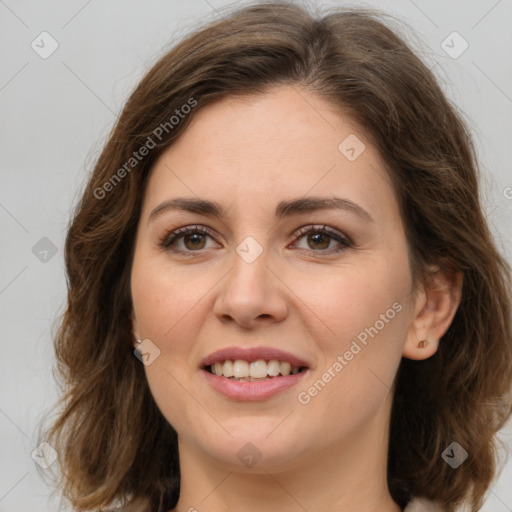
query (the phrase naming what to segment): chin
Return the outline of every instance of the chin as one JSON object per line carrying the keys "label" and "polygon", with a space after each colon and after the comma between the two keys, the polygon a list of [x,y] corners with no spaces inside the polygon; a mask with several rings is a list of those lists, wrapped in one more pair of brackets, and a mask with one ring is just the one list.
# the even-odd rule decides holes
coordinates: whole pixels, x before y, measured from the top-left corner
{"label": "chin", "polygon": [[299,457],[307,451],[312,449],[312,440],[296,431],[292,432],[282,425],[276,427],[283,418],[279,418],[279,422],[268,418],[260,420],[248,417],[246,421],[225,422],[223,424],[233,437],[230,436],[217,427],[219,435],[209,437],[206,446],[204,437],[200,437],[196,446],[206,454],[229,470],[258,472],[263,471],[277,471],[289,469]]}

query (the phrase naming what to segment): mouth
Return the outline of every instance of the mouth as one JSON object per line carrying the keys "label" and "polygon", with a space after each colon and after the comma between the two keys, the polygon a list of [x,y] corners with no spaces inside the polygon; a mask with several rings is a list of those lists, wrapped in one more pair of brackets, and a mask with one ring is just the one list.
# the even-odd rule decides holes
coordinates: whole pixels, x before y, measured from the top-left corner
{"label": "mouth", "polygon": [[309,367],[305,366],[292,365],[289,361],[281,361],[277,359],[272,359],[268,360],[260,359],[251,362],[246,360],[238,359],[235,360],[228,359],[220,361],[217,361],[213,364],[205,366],[203,369],[213,375],[226,378],[235,381],[245,381],[247,382],[260,381],[293,375],[306,371]]}
{"label": "mouth", "polygon": [[265,400],[290,388],[306,377],[311,369],[309,364],[301,358],[290,353],[270,347],[256,347],[250,348],[232,347],[219,350],[211,354],[203,360],[200,366],[207,383],[216,391],[233,400],[244,401]]}

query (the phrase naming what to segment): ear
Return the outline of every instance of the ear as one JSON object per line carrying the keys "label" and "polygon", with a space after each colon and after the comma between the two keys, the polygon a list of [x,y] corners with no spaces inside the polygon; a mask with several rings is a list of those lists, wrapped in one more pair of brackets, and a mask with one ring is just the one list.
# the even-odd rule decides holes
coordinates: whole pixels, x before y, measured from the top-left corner
{"label": "ear", "polygon": [[441,339],[451,324],[461,301],[463,281],[463,272],[457,271],[441,270],[439,266],[431,267],[425,281],[417,295],[413,321],[403,348],[403,356],[413,360],[421,360],[429,358],[436,353]]}
{"label": "ear", "polygon": [[134,312],[132,308],[131,316],[132,330],[133,337],[134,336],[133,345],[135,348],[140,344],[136,341],[141,339],[140,338],[140,337],[138,329],[137,320]]}

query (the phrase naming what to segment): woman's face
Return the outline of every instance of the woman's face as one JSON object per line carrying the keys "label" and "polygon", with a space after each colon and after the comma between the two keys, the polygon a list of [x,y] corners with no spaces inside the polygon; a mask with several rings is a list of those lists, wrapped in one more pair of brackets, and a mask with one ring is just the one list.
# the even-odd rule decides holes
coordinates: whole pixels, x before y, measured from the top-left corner
{"label": "woman's face", "polygon": [[258,464],[257,468],[292,468],[325,449],[354,450],[362,440],[373,439],[376,447],[385,441],[394,379],[415,314],[405,234],[396,199],[378,153],[356,124],[334,112],[322,99],[300,88],[280,87],[257,98],[225,98],[200,110],[180,139],[160,156],[152,171],[145,194],[138,230],[131,279],[134,314],[134,334],[144,341],[145,369],[151,392],[163,415],[178,433],[181,448],[193,451],[223,467]]}

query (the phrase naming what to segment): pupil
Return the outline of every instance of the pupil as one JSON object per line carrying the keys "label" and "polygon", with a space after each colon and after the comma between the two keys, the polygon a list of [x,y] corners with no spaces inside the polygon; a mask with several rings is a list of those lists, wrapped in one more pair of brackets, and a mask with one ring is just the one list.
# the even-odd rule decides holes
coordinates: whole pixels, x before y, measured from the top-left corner
{"label": "pupil", "polygon": [[200,244],[202,235],[196,233],[196,234],[187,235],[186,238],[186,243],[191,241],[191,239],[193,239],[192,243],[196,248],[198,243]]}
{"label": "pupil", "polygon": [[[321,244],[321,248],[325,248],[329,245],[329,241],[327,236],[326,238],[325,235],[321,233],[315,233],[317,234],[310,235],[310,240],[313,239],[313,243],[316,244]],[[322,241],[322,237],[325,237],[327,241],[325,244],[325,241],[322,245],[321,239]],[[317,238],[320,237],[320,239]]]}

